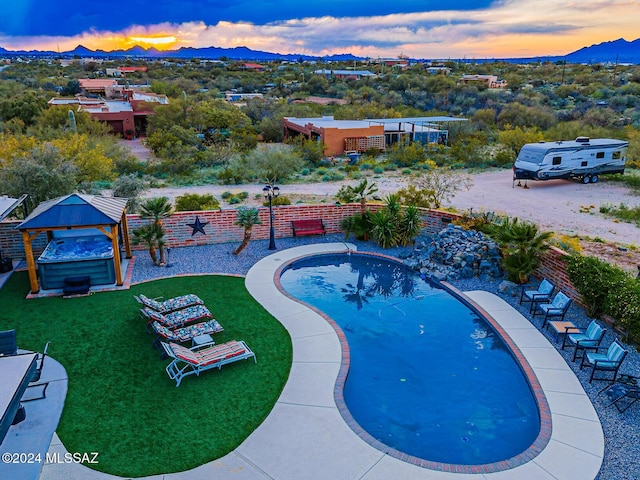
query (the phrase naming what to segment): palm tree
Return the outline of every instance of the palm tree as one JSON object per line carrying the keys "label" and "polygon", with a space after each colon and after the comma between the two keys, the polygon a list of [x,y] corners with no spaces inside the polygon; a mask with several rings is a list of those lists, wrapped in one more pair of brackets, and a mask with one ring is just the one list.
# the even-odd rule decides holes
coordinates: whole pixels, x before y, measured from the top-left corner
{"label": "palm tree", "polygon": [[152,218],[154,224],[161,225],[162,218],[168,218],[172,213],[172,205],[167,197],[154,197],[143,202],[140,207],[140,218]]}
{"label": "palm tree", "polygon": [[[133,237],[132,241],[135,246],[141,243],[146,245],[154,265],[158,266],[160,264],[156,250],[159,245],[159,236],[161,239],[164,235],[163,230],[158,230],[158,226],[154,223],[150,223],[133,230]],[[161,251],[161,260],[163,260],[162,249]]]}
{"label": "palm tree", "polygon": [[493,224],[489,230],[490,236],[500,245],[503,255],[503,265],[510,280],[525,283],[530,275],[539,265],[541,254],[549,248],[547,241],[553,236],[553,232],[540,232],[535,224],[527,222],[519,222],[517,218],[511,220],[507,218],[500,224]]}
{"label": "palm tree", "polygon": [[[150,253],[154,261],[154,265],[165,265],[165,248],[166,243],[164,239],[165,234],[162,223],[162,219],[167,218],[172,214],[172,205],[167,197],[155,197],[146,200],[140,207],[140,218],[152,218],[154,222],[144,227],[149,227],[148,229],[141,232],[145,237],[139,236],[143,241],[149,245]],[[159,251],[159,261],[156,260],[155,248]],[[154,236],[154,239],[149,238],[150,234]],[[134,231],[134,238],[137,233]]]}
{"label": "palm tree", "polygon": [[257,208],[248,208],[240,207],[237,212],[237,218],[235,224],[244,228],[244,234],[242,243],[232,252],[234,255],[238,255],[241,251],[245,249],[251,239],[252,229],[254,225],[261,224],[259,217],[259,212]]}
{"label": "palm tree", "polygon": [[366,205],[368,198],[378,191],[377,185],[374,183],[369,183],[365,177],[359,184],[354,187],[351,187],[354,194],[356,200],[360,203],[361,207],[361,213],[364,217],[366,214]]}

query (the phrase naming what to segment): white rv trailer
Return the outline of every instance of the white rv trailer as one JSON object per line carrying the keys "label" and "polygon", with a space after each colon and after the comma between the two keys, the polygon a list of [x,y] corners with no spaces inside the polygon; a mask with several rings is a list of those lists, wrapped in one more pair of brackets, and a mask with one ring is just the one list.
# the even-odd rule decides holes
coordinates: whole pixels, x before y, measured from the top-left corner
{"label": "white rv trailer", "polygon": [[624,173],[628,142],[615,139],[590,139],[586,137],[579,137],[572,141],[544,142],[525,144],[520,151],[513,168],[513,180],[521,180],[579,179],[583,183],[596,183],[599,179],[599,175],[604,174]]}

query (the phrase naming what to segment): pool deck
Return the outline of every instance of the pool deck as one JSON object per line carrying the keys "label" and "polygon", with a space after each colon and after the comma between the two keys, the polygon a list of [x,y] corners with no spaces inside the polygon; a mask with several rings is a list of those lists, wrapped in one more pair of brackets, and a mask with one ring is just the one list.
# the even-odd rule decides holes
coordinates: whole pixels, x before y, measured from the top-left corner
{"label": "pool deck", "polygon": [[[516,344],[539,380],[549,405],[552,425],[551,438],[540,454],[523,464],[501,472],[464,474],[426,469],[388,455],[368,444],[349,427],[343,418],[334,399],[334,387],[342,365],[342,350],[339,338],[332,326],[319,314],[282,294],[273,281],[275,273],[284,264],[296,258],[307,255],[355,250],[354,245],[339,242],[301,246],[277,252],[257,262],[248,272],[245,282],[249,293],[287,328],[293,343],[293,362],[289,378],[279,399],[265,421],[235,450],[224,457],[186,472],[152,476],[147,478],[170,480],[227,479],[256,480],[327,480],[370,480],[483,479],[554,480],[594,479],[598,473],[604,456],[604,435],[595,409],[575,375],[554,347],[533,324],[504,301],[491,293],[480,291],[464,292],[468,297],[495,319]],[[40,475],[41,480],[66,479],[113,479],[117,477],[97,472],[81,465],[67,464],[45,464]],[[50,448],[51,452],[62,452],[64,448],[56,436]]]}

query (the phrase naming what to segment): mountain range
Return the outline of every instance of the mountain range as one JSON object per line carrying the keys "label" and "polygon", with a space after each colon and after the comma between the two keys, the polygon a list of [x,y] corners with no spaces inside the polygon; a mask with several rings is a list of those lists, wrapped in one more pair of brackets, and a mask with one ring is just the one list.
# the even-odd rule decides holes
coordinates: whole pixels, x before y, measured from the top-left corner
{"label": "mountain range", "polygon": [[[135,46],[127,50],[106,51],[102,50],[91,50],[79,44],[74,50],[64,52],[42,51],[33,50],[29,51],[8,51],[0,46],[0,56],[41,56],[115,58],[129,57],[144,58],[164,58],[187,59],[191,58],[212,59],[218,59],[266,61],[283,60],[291,61],[308,60],[342,61],[361,60],[365,59],[348,53],[322,57],[298,54],[284,54],[253,50],[246,47],[223,48],[214,46],[201,48],[183,47],[177,50],[171,50],[161,51],[154,48],[146,49],[139,46]],[[640,38],[630,42],[622,38],[617,40],[600,43],[585,47],[562,56],[546,56],[523,58],[511,58],[475,60],[484,62],[500,60],[517,63],[545,61],[566,61],[570,63],[619,63],[640,64]]]}

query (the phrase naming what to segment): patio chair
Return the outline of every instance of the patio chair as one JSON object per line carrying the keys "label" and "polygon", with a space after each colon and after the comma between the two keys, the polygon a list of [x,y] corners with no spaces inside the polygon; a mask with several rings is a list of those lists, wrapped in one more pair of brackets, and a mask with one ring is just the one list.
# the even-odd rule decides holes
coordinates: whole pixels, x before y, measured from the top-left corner
{"label": "patio chair", "polygon": [[620,375],[618,381],[608,386],[598,393],[605,393],[611,401],[607,406],[615,405],[619,412],[623,412],[640,399],[640,378],[632,375]]}
{"label": "patio chair", "polygon": [[522,286],[520,298],[520,305],[524,302],[530,302],[530,313],[532,313],[535,307],[536,303],[545,302],[549,301],[555,288],[555,285],[545,278],[544,278],[536,290],[526,290],[524,285]]}
{"label": "patio chair", "polygon": [[37,396],[29,396],[23,397],[21,401],[25,402],[42,399],[46,398],[46,390],[50,382],[37,383],[40,381],[44,364],[47,354],[48,349],[50,342],[47,342],[42,352],[38,354],[37,365],[36,370],[28,386],[26,391],[28,392],[32,389],[41,389]]}
{"label": "patio chair", "polygon": [[178,387],[184,377],[193,374],[198,375],[202,372],[214,368],[220,369],[223,365],[252,357],[256,363],[255,355],[249,348],[244,341],[237,341],[233,340],[222,344],[214,345],[210,345],[200,349],[193,347],[190,349],[175,343],[161,343],[167,355],[174,360],[165,368],[170,378],[176,381],[176,387]]}
{"label": "patio chair", "polygon": [[[584,352],[580,366],[581,370],[585,364],[585,360],[592,369],[592,370],[589,382],[590,384],[595,377],[596,371],[608,371],[613,373],[612,383],[615,382],[618,371],[622,363],[628,352],[619,344],[617,340],[614,340],[611,345],[607,348],[606,353],[599,353],[598,350],[604,350],[603,347],[597,348],[595,352]],[[601,380],[606,380],[603,378],[597,378]]]}
{"label": "patio chair", "polygon": [[0,331],[0,356],[12,356],[17,355],[17,345],[16,330],[12,329],[14,330]]}
{"label": "patio chair", "polygon": [[559,317],[562,321],[572,302],[572,300],[562,292],[560,290],[549,303],[538,303],[533,311],[533,317],[535,318],[537,310],[540,310],[544,315],[543,322],[541,328],[545,327],[549,318]]}
{"label": "patio chair", "polygon": [[153,333],[151,329],[150,324],[155,321],[168,328],[173,329],[181,327],[189,323],[192,323],[201,320],[214,318],[211,313],[204,305],[197,305],[166,314],[162,314],[146,307],[140,309],[140,316],[147,320],[147,328],[150,333]]}
{"label": "patio chair", "polygon": [[160,343],[161,339],[168,340],[174,342],[181,343],[193,340],[193,338],[203,335],[209,335],[223,331],[223,327],[214,319],[208,321],[173,330],[166,327],[155,321],[151,323],[151,327],[157,335],[153,345],[157,348],[161,348]]}
{"label": "patio chair", "polygon": [[[571,361],[576,361],[578,350],[596,350],[600,345],[607,330],[608,329],[601,327],[594,319],[586,329],[577,329],[581,331],[574,333],[569,333],[564,336],[562,347],[563,351],[566,345],[576,347]],[[577,328],[573,328],[574,331]]]}
{"label": "patio chair", "polygon": [[198,305],[203,305],[204,303],[196,294],[189,294],[175,297],[162,301],[158,298],[152,299],[142,294],[133,297],[145,307],[163,314],[169,313],[193,306]]}

